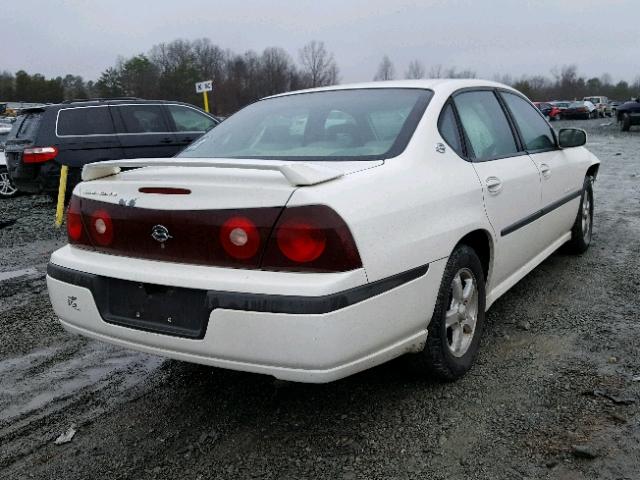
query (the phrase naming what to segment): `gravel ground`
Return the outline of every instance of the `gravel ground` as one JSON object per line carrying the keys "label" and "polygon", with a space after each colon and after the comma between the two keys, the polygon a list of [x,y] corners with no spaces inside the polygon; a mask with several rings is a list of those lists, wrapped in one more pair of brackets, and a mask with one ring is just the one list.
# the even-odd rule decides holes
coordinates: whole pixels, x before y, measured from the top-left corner
{"label": "gravel ground", "polygon": [[[281,382],[268,377],[196,366],[131,352],[67,334],[58,326],[47,297],[44,274],[49,253],[65,243],[64,235],[51,226],[55,207],[43,197],[21,197],[0,203],[0,224],[16,218],[16,224],[0,228],[0,478],[110,479],[307,478],[346,479],[411,478],[448,479],[638,479],[640,468],[640,329],[638,322],[640,279],[640,132],[621,133],[604,119],[569,123],[589,130],[589,147],[603,162],[595,189],[596,209],[593,247],[580,258],[557,252],[497,302],[489,312],[479,362],[464,379],[446,385],[418,376],[407,357],[329,385],[310,385]],[[69,443],[57,446],[54,439],[72,427],[77,431]],[[3,272],[23,269],[22,276],[3,280]]]}

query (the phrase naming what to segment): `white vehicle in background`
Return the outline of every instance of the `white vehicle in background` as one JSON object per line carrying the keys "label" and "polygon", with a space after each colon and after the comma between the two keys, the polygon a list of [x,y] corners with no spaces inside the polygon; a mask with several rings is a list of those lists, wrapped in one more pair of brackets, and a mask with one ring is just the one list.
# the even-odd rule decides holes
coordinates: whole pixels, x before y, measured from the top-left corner
{"label": "white vehicle in background", "polygon": [[583,98],[583,101],[589,101],[595,106],[598,111],[599,116],[603,118],[607,116],[610,117],[612,116],[612,112],[611,107],[609,104],[609,99],[605,96],[589,96]]}
{"label": "white vehicle in background", "polygon": [[425,371],[451,381],[469,371],[478,352],[486,309],[565,242],[576,254],[586,251],[592,239],[593,191],[600,161],[583,147],[587,136],[582,129],[561,129],[557,135],[530,101],[508,86],[486,81],[442,79],[382,82],[339,86],[285,94],[261,100],[236,113],[183,151],[178,158],[110,161],[87,165],[71,199],[67,220],[69,244],[53,253],[46,276],[53,308],[68,331],[134,349],[196,363],[273,375],[282,379],[307,382],[330,382],[411,352]]}
{"label": "white vehicle in background", "polygon": [[12,128],[11,123],[5,122],[0,122],[0,198],[9,198],[14,196],[17,194],[17,190],[13,184],[9,176],[6,162],[5,149],[5,142]]}

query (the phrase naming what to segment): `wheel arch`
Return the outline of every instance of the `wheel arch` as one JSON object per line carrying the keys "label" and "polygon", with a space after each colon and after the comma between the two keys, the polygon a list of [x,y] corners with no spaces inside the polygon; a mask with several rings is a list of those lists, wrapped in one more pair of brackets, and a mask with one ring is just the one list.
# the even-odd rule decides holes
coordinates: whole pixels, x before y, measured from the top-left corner
{"label": "wheel arch", "polygon": [[491,272],[494,255],[494,243],[490,232],[484,229],[476,229],[466,234],[457,242],[456,247],[463,244],[473,249],[479,257],[483,270],[485,278],[485,283],[488,284]]}
{"label": "wheel arch", "polygon": [[597,177],[599,171],[600,163],[594,163],[587,169],[586,176],[591,177],[592,177],[594,181]]}

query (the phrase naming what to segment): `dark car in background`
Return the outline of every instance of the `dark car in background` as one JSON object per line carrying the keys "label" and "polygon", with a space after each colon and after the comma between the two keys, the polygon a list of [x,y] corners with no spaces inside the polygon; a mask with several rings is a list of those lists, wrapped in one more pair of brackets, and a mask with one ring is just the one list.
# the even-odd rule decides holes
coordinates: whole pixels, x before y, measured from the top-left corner
{"label": "dark car in background", "polygon": [[26,109],[22,112],[6,142],[6,159],[10,177],[20,191],[35,193],[47,193],[53,196],[57,193],[61,165],[69,165],[69,191],[79,182],[82,167],[89,163],[116,159],[162,157],[171,157],[219,123],[215,117],[194,106],[179,102],[145,100],[129,98],[75,101]]}
{"label": "dark car in background", "polygon": [[546,102],[533,102],[534,104],[547,119],[551,121],[558,120],[560,119],[560,109],[554,105],[550,103]]}
{"label": "dark car in background", "polygon": [[621,131],[629,131],[632,125],[640,125],[640,98],[635,100],[626,102],[618,106],[616,110],[617,119],[621,126]]}
{"label": "dark car in background", "polygon": [[585,119],[598,118],[599,114],[597,109],[594,104],[589,101],[576,101],[571,103],[568,107],[561,111],[561,115],[563,119]]}

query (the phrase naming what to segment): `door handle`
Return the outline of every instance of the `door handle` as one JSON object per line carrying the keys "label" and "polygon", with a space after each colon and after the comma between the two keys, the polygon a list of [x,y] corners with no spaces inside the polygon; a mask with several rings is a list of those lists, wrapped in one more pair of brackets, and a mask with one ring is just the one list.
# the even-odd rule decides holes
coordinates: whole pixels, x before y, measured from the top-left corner
{"label": "door handle", "polygon": [[167,137],[160,140],[160,143],[164,144],[168,144],[173,143],[173,140],[171,138]]}
{"label": "door handle", "polygon": [[551,175],[551,170],[550,166],[544,163],[543,162],[540,166],[540,170],[544,178],[549,178]]}
{"label": "door handle", "polygon": [[489,192],[493,194],[498,194],[502,189],[502,183],[500,179],[494,176],[493,176],[486,178],[486,185]]}

